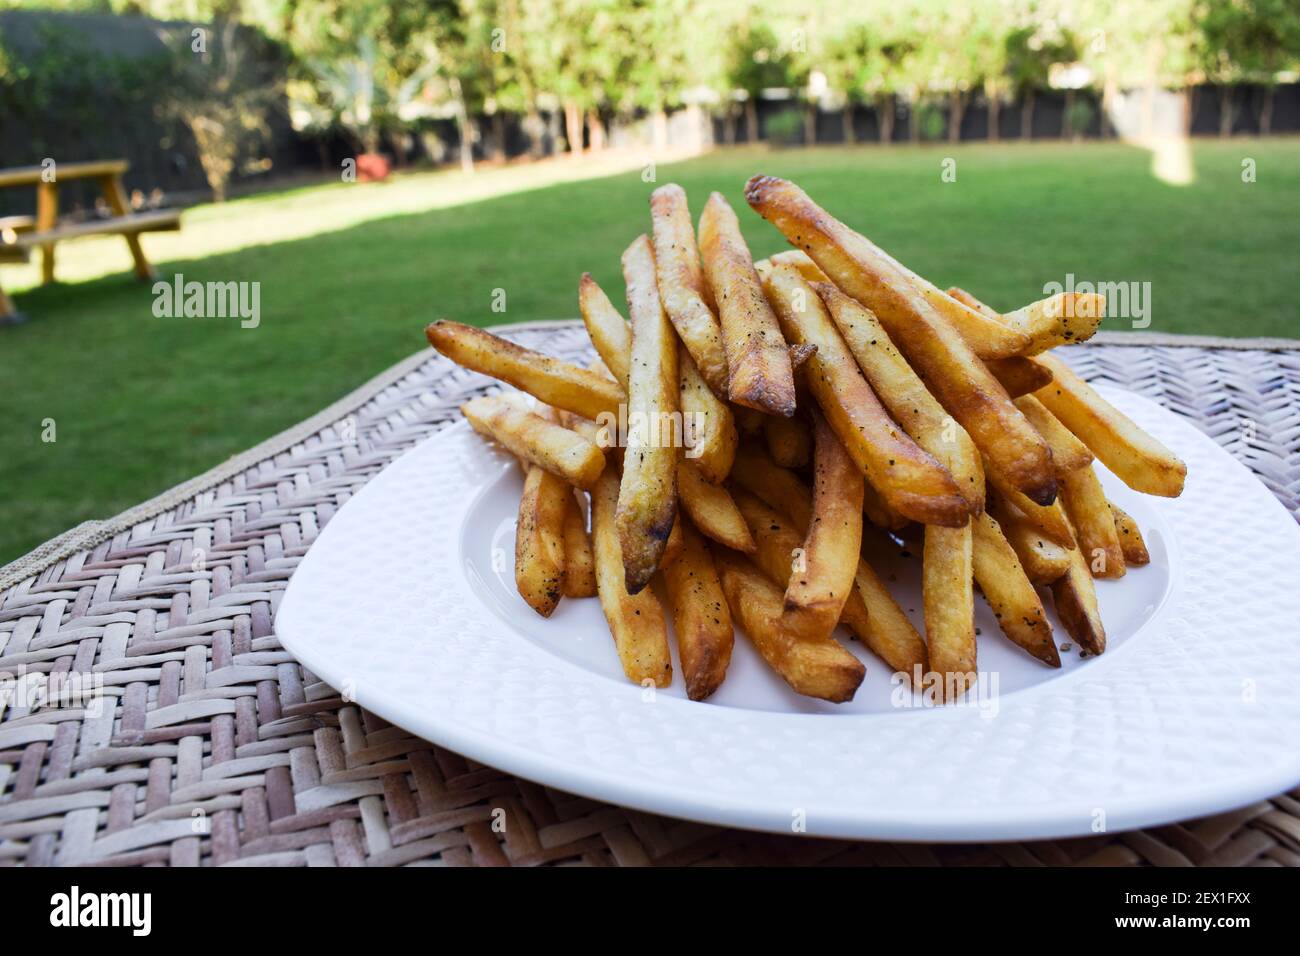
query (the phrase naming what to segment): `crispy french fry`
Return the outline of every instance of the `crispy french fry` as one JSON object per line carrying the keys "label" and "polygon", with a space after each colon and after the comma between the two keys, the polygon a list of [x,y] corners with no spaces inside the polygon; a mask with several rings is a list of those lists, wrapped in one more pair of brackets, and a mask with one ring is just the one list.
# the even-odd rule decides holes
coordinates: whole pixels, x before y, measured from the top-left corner
{"label": "crispy french fry", "polygon": [[631,331],[626,321],[589,273],[583,273],[579,286],[579,307],[589,336],[605,366],[625,391],[627,387],[631,344]]}
{"label": "crispy french fry", "polygon": [[1142,566],[1150,563],[1150,555],[1137,522],[1126,512],[1112,502],[1108,502],[1114,521],[1126,564],[1137,566]]}
{"label": "crispy french fry", "polygon": [[1061,501],[1077,540],[1078,548],[1083,554],[1093,576],[1101,578],[1122,578],[1126,572],[1125,560],[1113,514],[1097,476],[1091,466],[1068,473],[1063,479]]}
{"label": "crispy french fry", "polygon": [[1001,530],[1015,551],[1030,581],[1036,585],[1049,585],[1067,572],[1069,565],[1068,550],[1053,542],[1030,523],[1019,510],[990,495],[988,503],[989,511],[999,523]]}
{"label": "crispy french fry", "polygon": [[1053,462],[1059,481],[1067,473],[1090,466],[1094,458],[1093,453],[1036,398],[1031,395],[1024,395],[1014,400],[1016,405],[1047,442],[1052,451]]}
{"label": "crispy french fry", "polygon": [[617,525],[629,592],[635,594],[647,585],[663,558],[665,544],[673,528],[677,507],[676,475],[679,452],[671,435],[664,435],[678,411],[677,339],[658,299],[653,254],[649,240],[644,235],[635,240],[622,257],[632,331],[632,342],[627,409],[628,431],[618,506]]}
{"label": "crispy french fry", "polygon": [[943,677],[941,694],[944,701],[955,701],[975,685],[977,677],[973,595],[973,534],[969,523],[960,529],[929,525],[925,529],[922,580],[923,602],[928,654],[932,671]]}
{"label": "crispy french fry", "polygon": [[804,344],[796,344],[788,347],[793,372],[797,374],[799,371],[814,354],[816,350],[815,346]]}
{"label": "crispy french fry", "polygon": [[571,491],[567,497],[563,528],[564,558],[563,592],[565,597],[581,598],[597,596],[594,556],[585,515],[576,493]]}
{"label": "crispy french fry", "polygon": [[710,696],[722,683],[730,661],[734,639],[734,632],[728,605],[712,556],[702,536],[686,521],[682,521],[683,548],[677,560],[662,570],[663,578],[672,611],[680,661],[690,700],[702,700]]}
{"label": "crispy french fry", "polygon": [[769,258],[769,262],[773,267],[784,264],[793,265],[808,282],[829,281],[828,278],[806,253],[799,249],[792,249],[779,252]]}
{"label": "crispy french fry", "polygon": [[812,436],[806,420],[798,416],[787,419],[776,416],[766,416],[764,423],[764,434],[769,454],[778,465],[789,468],[799,468],[809,463],[812,453]]}
{"label": "crispy french fry", "polygon": [[953,286],[947,289],[947,295],[988,318],[1000,321],[1002,317],[998,311],[987,305],[962,288]]}
{"label": "crispy french fry", "polygon": [[965,521],[970,508],[952,475],[890,418],[860,369],[821,299],[792,266],[780,266],[771,271],[765,287],[788,339],[817,346],[817,352],[809,360],[806,373],[807,386],[851,456],[892,511],[907,518],[928,523],[956,525]]}
{"label": "crispy french fry", "polygon": [[1057,294],[1002,315],[1003,321],[1029,336],[1032,344],[1022,354],[1035,355],[1057,346],[1085,341],[1095,334],[1105,314],[1105,298],[1097,294],[1069,292]]}
{"label": "crispy french fry", "polygon": [[792,575],[785,592],[786,610],[799,612],[813,620],[829,635],[839,619],[846,600],[853,589],[860,555],[863,523],[863,476],[823,416],[813,412],[814,452],[814,483],[811,518],[803,544],[803,567]]}
{"label": "crispy french fry", "polygon": [[838,703],[851,700],[865,675],[865,668],[856,657],[828,635],[806,633],[790,626],[783,613],[783,598],[780,589],[742,556],[720,548],[715,559],[732,615],[763,658],[797,693]]}
{"label": "crispy french fry", "polygon": [[596,373],[521,346],[483,330],[453,322],[441,320],[426,327],[426,337],[434,348],[458,364],[508,383],[532,395],[542,402],[594,420],[604,413],[616,416],[626,396],[618,384]]}
{"label": "crispy french fry", "polygon": [[1009,357],[1009,358],[985,360],[985,365],[1007,392],[1012,399],[1028,394],[1050,383],[1052,373],[1045,367],[1025,357]]}
{"label": "crispy french fry", "polygon": [[724,397],[728,394],[728,369],[721,328],[712,307],[706,300],[704,279],[685,192],[679,185],[671,183],[655,189],[650,198],[653,242],[658,289],[668,316],[704,379],[717,396]]}
{"label": "crispy french fry", "polygon": [[678,491],[681,505],[701,533],[738,551],[752,553],[755,545],[748,529],[730,494],[724,487],[707,482],[693,461],[683,459],[679,465],[678,478]]}
{"label": "crispy french fry", "polygon": [[605,466],[605,456],[597,445],[575,432],[522,407],[503,396],[479,396],[462,405],[461,411],[476,431],[498,442],[520,458],[580,488],[590,488]]}
{"label": "crispy french fry", "polygon": [[[736,502],[754,536],[757,548],[752,558],[772,580],[783,588],[787,586],[806,532],[811,508],[811,494],[794,475],[763,458],[766,466],[747,470],[756,491],[736,491]],[[845,602],[840,621],[851,629],[867,647],[895,671],[913,677],[918,666],[925,672],[927,663],[925,643],[884,583],[864,558],[858,560],[854,591]]]}
{"label": "crispy french fry", "polygon": [[1068,634],[1087,651],[1093,654],[1103,654],[1106,644],[1106,638],[1098,607],[1095,586],[1082,547],[1067,552],[1068,566],[1067,572],[1050,585],[1057,614]]}
{"label": "crispy french fry", "polygon": [[[841,290],[871,309],[944,408],[962,425],[985,457],[986,472],[990,465],[1011,485],[1043,505],[1054,501],[1057,486],[1049,449],[959,332],[936,310],[935,302],[942,299],[961,309],[966,308],[937,290],[937,298],[924,298],[899,267],[862,237],[826,213],[793,183],[760,175],[749,180],[745,194],[751,206],[807,252]],[[967,308],[968,315],[990,322]]]}
{"label": "crispy french fry", "polygon": [[996,521],[987,512],[972,518],[973,556],[973,571],[975,580],[1007,637],[1034,657],[1053,667],[1060,667],[1060,657],[1041,601],[1013,549]]}
{"label": "crispy french fry", "polygon": [[631,595],[626,588],[624,566],[615,518],[620,487],[618,477],[612,468],[602,474],[591,494],[592,510],[592,535],[598,595],[625,675],[634,683],[666,687],[671,683],[672,669],[664,612],[652,589]]}
{"label": "crispy french fry", "polygon": [[517,590],[526,603],[544,617],[549,617],[556,608],[563,592],[565,572],[564,524],[565,518],[565,501],[572,498],[572,490],[564,480],[537,467],[528,467],[518,515],[515,544],[515,577]]}
{"label": "crispy french fry", "polygon": [[1067,549],[1074,547],[1074,540],[1069,530],[1064,511],[1058,499],[1049,505],[1040,505],[1007,483],[990,469],[987,473],[988,484],[1024,515],[1025,519],[1042,534],[1058,545]]}
{"label": "crispy french fry", "polygon": [[829,283],[817,283],[813,287],[828,309],[845,342],[874,390],[894,418],[912,438],[950,472],[973,514],[984,508],[985,476],[979,452],[965,430],[946,412],[896,348],[874,314]]}
{"label": "crispy french fry", "polygon": [[762,433],[766,416],[760,411],[730,402],[729,406],[732,411],[739,431],[746,435],[758,435]]}
{"label": "crispy french fry", "polygon": [[1163,497],[1177,497],[1182,491],[1186,475],[1186,465],[1159,442],[1140,428],[1099,394],[1061,360],[1049,353],[1034,358],[1053,373],[1053,383],[1033,393],[1065,426],[1086,444],[1102,463],[1134,490]]}
{"label": "crispy french fry", "polygon": [[877,490],[868,483],[864,483],[864,512],[868,520],[877,527],[888,530],[899,530],[910,524],[909,520],[891,509]]}
{"label": "crispy french fry", "polygon": [[715,483],[723,482],[731,469],[738,443],[738,433],[731,407],[711,390],[698,371],[683,346],[679,351],[679,399],[686,456],[695,463],[706,480]]}
{"label": "crispy french fry", "polygon": [[731,401],[775,415],[789,417],[794,413],[796,398],[792,367],[786,343],[765,297],[734,212],[720,193],[710,195],[700,220],[700,242],[705,274],[717,300],[728,369],[728,394]]}
{"label": "crispy french fry", "polygon": [[660,564],[660,569],[668,567],[676,560],[684,545],[682,530],[682,522],[676,520],[666,542]]}

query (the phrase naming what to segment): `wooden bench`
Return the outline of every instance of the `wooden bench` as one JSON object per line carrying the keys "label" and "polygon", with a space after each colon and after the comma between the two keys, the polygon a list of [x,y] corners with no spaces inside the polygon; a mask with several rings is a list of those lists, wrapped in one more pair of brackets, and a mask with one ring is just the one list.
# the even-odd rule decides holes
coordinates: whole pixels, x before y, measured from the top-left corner
{"label": "wooden bench", "polygon": [[[139,237],[143,232],[179,230],[180,210],[164,210],[136,213],[131,210],[121,178],[130,164],[123,160],[57,164],[50,176],[44,167],[37,166],[0,170],[0,188],[36,187],[37,193],[37,211],[35,216],[15,216],[0,218],[0,263],[27,262],[32,249],[39,249],[42,257],[42,283],[54,282],[55,246],[61,241],[95,235],[116,234],[124,237],[132,254],[136,277],[143,281],[154,280],[156,273],[144,253]],[[113,216],[58,224],[58,184],[67,180],[95,179]],[[15,320],[18,316],[12,302],[0,286],[0,322]]]}

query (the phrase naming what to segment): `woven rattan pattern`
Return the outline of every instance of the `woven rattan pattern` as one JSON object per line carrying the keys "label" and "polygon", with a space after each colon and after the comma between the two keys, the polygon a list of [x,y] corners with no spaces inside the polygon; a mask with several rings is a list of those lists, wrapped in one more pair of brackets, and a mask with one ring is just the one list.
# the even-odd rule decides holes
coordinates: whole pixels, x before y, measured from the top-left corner
{"label": "woven rattan pattern", "polygon": [[[0,722],[0,864],[348,865],[717,864],[1013,864],[1300,865],[1300,789],[1234,812],[1153,830],[1047,842],[976,845],[856,843],[763,835],[692,824],[605,805],[511,777],[419,740],[347,702],[283,652],[274,635],[274,614],[286,582],[319,530],[356,489],[405,450],[451,421],[462,399],[490,383],[431,354],[427,361],[366,397],[346,416],[101,544],[56,562],[0,596],[0,671],[101,675],[107,700],[101,708],[9,706]],[[1250,467],[1294,514],[1300,511],[1300,352],[1105,344],[1072,349],[1066,357],[1085,374],[1145,393],[1194,422]],[[579,324],[515,330],[515,340],[569,358],[586,357],[589,346]]]}

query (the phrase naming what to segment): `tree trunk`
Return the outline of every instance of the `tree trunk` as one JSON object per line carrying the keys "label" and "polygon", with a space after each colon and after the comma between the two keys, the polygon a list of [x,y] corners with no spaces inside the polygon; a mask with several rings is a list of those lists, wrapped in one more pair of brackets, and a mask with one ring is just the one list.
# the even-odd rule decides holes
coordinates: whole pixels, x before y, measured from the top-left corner
{"label": "tree trunk", "polygon": [[524,126],[526,135],[528,139],[528,156],[534,160],[542,157],[544,150],[543,136],[544,122],[536,106],[530,105],[525,118]]}
{"label": "tree trunk", "polygon": [[1032,136],[1035,101],[1035,93],[1033,89],[1027,89],[1023,95],[1021,104],[1020,129],[1020,139],[1025,140],[1031,140]]}
{"label": "tree trunk", "polygon": [[498,111],[492,115],[492,129],[493,151],[494,157],[503,162],[506,158],[506,131],[504,114]]}
{"label": "tree trunk", "polygon": [[1232,87],[1228,85],[1223,85],[1220,90],[1220,115],[1219,134],[1220,138],[1227,138],[1231,137],[1235,121],[1235,105]]}
{"label": "tree trunk", "polygon": [[756,99],[752,96],[746,99],[745,104],[746,132],[746,142],[751,144],[758,142],[759,136],[759,120]]}
{"label": "tree trunk", "polygon": [[736,121],[734,105],[728,104],[727,108],[724,114],[723,121],[724,131],[723,129],[724,144],[730,146],[735,145],[736,139]]}
{"label": "tree trunk", "polygon": [[818,109],[816,104],[809,103],[805,105],[804,118],[804,145],[809,146],[816,145],[817,139],[817,117]]}
{"label": "tree trunk", "polygon": [[1100,134],[1102,138],[1113,138],[1115,132],[1111,118],[1118,90],[1112,69],[1108,68],[1103,88],[1100,123]]}
{"label": "tree trunk", "polygon": [[1259,121],[1259,132],[1261,136],[1267,136],[1271,134],[1271,128],[1275,94],[1275,87],[1270,83],[1265,86]]}
{"label": "tree trunk", "polygon": [[877,98],[876,110],[879,129],[879,141],[881,146],[889,146],[892,142],[894,130],[896,109],[892,95],[885,95]]}
{"label": "tree trunk", "polygon": [[966,98],[962,92],[955,91],[950,94],[950,105],[948,121],[948,141],[954,143],[959,142],[961,138],[961,127],[964,114]]}
{"label": "tree trunk", "polygon": [[568,151],[572,154],[579,154],[583,148],[583,124],[581,111],[577,103],[567,100],[563,105],[566,138],[568,145]]}
{"label": "tree trunk", "polygon": [[842,134],[844,143],[849,144],[856,144],[856,135],[854,127],[854,103],[850,100],[845,103],[842,109]]}
{"label": "tree trunk", "polygon": [[452,77],[451,85],[455,101],[457,127],[459,136],[459,156],[461,169],[465,172],[473,173],[473,126],[470,120],[463,94],[463,90],[458,78]]}
{"label": "tree trunk", "polygon": [[587,120],[590,138],[590,151],[599,152],[605,148],[605,127],[602,121],[598,110],[592,108],[588,113]]}
{"label": "tree trunk", "polygon": [[988,108],[988,133],[987,137],[990,142],[998,142],[1000,138],[1000,99],[996,92],[986,93]]}
{"label": "tree trunk", "polygon": [[920,97],[918,96],[913,99],[909,109],[909,142],[914,145],[918,144],[921,138],[920,121],[920,117],[922,105]]}
{"label": "tree trunk", "polygon": [[1062,115],[1061,130],[1061,139],[1068,139],[1072,138],[1074,133],[1072,126],[1071,111],[1074,103],[1075,91],[1071,89],[1067,89],[1065,95],[1065,101]]}

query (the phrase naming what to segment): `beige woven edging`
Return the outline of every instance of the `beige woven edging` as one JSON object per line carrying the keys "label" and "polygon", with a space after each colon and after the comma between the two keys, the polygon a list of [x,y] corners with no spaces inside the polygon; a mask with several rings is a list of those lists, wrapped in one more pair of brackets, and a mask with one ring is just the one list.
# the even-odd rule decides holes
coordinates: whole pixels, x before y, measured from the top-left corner
{"label": "beige woven edging", "polygon": [[[108,519],[86,521],[39,545],[31,551],[0,568],[0,593],[62,560],[82,550],[88,550],[124,531],[172,508],[302,441],[361,407],[382,390],[414,371],[434,355],[426,349],[412,354],[313,416],[230,458],[206,472],[173,487]],[[577,320],[539,320],[490,326],[485,328],[519,330],[569,325]]]}
{"label": "beige woven edging", "polygon": [[[0,568],[0,592],[76,553],[89,549],[181,503],[305,439],[361,407],[382,390],[416,369],[431,357],[425,349],[406,358],[315,415],[229,459],[219,465],[113,517],[86,521],[38,546],[29,553]],[[1141,332],[1101,332],[1093,340],[1103,344],[1129,346],[1176,346],[1254,350],[1300,350],[1300,341],[1274,338],[1234,338]],[[574,324],[578,320],[542,320],[489,326],[516,331]]]}

